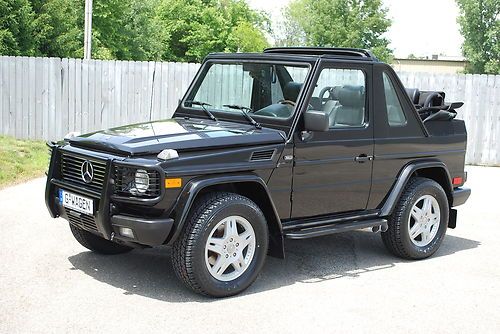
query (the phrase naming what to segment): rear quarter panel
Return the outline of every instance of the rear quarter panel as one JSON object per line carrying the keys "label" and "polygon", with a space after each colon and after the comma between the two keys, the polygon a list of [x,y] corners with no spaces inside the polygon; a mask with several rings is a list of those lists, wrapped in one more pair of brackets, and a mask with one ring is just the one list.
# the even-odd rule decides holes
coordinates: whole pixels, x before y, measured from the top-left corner
{"label": "rear quarter panel", "polygon": [[[380,207],[404,167],[412,162],[420,160],[436,159],[443,162],[447,167],[451,177],[456,176],[462,176],[464,172],[465,157],[467,136],[464,122],[459,120],[441,122],[437,125],[430,125],[427,129],[420,119],[401,82],[391,67],[385,64],[377,64],[374,68],[374,86],[375,130],[372,187],[368,205],[368,209]],[[407,125],[400,127],[389,127],[388,123],[384,88],[382,78],[383,71],[389,75],[395,87],[401,105],[407,119]],[[431,127],[441,127],[435,130]]]}

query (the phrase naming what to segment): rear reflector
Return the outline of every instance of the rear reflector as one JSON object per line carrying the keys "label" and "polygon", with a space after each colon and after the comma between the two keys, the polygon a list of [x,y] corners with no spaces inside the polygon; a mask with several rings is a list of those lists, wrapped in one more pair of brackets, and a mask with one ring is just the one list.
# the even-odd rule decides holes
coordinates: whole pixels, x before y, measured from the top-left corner
{"label": "rear reflector", "polygon": [[452,184],[455,185],[459,185],[463,184],[463,178],[461,177],[456,177],[452,179]]}

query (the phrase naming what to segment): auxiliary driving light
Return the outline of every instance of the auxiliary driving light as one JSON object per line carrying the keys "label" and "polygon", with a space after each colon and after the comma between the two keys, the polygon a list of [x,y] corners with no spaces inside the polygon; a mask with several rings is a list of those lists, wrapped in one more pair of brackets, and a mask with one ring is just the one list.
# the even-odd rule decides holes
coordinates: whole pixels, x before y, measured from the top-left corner
{"label": "auxiliary driving light", "polygon": [[150,180],[149,175],[147,171],[142,169],[140,169],[136,171],[135,176],[135,187],[138,192],[142,194],[144,194],[148,189],[150,184]]}
{"label": "auxiliary driving light", "polygon": [[177,151],[173,149],[165,149],[157,155],[157,158],[161,160],[169,160],[178,158],[179,156]]}
{"label": "auxiliary driving light", "polygon": [[125,227],[120,227],[119,230],[120,235],[128,238],[132,238],[133,239],[135,237],[132,229]]}

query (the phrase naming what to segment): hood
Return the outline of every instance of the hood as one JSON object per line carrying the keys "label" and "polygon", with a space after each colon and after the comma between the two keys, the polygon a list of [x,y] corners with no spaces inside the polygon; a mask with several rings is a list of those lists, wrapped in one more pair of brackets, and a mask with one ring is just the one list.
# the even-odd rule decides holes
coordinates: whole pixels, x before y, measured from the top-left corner
{"label": "hood", "polygon": [[165,149],[174,149],[180,151],[208,149],[237,146],[260,145],[285,142],[285,134],[281,131],[267,128],[257,129],[251,125],[229,122],[214,122],[210,120],[176,118],[167,120],[129,125],[86,134],[68,140],[72,146],[99,150],[124,155],[137,155],[156,154]]}

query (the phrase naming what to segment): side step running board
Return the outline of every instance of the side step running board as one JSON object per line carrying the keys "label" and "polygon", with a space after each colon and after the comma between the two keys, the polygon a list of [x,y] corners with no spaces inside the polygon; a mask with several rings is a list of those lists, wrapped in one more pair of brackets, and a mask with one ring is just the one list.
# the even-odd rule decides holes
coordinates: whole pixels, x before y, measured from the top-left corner
{"label": "side step running board", "polygon": [[325,225],[316,227],[299,229],[297,230],[292,230],[284,234],[285,237],[291,239],[303,239],[321,236],[338,233],[354,230],[362,229],[372,227],[374,232],[381,230],[386,231],[388,227],[386,219],[373,219],[371,220],[357,221],[342,223]]}

